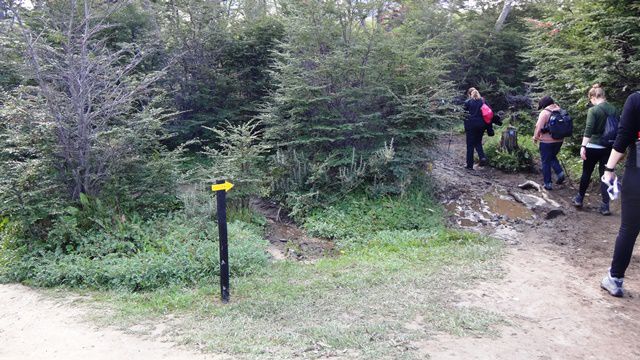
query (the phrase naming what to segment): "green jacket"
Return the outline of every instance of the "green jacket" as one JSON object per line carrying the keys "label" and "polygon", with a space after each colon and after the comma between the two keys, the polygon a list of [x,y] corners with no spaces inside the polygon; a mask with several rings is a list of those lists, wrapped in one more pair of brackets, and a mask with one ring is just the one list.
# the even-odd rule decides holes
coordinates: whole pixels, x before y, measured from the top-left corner
{"label": "green jacket", "polygon": [[592,107],[588,111],[586,124],[584,133],[584,137],[590,138],[590,143],[600,145],[600,139],[605,130],[607,115],[612,114],[618,115],[618,110],[614,106],[607,102],[604,102],[600,104]]}

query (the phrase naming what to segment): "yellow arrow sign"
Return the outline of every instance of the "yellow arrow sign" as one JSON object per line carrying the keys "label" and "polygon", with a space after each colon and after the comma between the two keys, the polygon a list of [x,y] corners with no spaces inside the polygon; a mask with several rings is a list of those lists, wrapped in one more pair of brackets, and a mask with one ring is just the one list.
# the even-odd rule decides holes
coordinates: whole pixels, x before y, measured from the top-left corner
{"label": "yellow arrow sign", "polygon": [[212,191],[217,192],[215,191],[220,191],[225,190],[223,191],[227,192],[235,185],[227,181],[223,182],[225,183],[219,184],[213,184],[211,187]]}

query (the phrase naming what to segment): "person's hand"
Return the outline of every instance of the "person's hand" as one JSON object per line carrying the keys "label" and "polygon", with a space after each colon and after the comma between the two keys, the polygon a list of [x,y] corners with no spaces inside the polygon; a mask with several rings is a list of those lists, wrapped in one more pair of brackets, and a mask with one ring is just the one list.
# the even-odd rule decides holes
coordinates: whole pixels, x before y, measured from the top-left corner
{"label": "person's hand", "polygon": [[538,138],[534,135],[532,138],[534,144],[536,144],[538,142]]}
{"label": "person's hand", "polygon": [[605,182],[609,184],[613,183],[613,182],[616,178],[616,174],[613,172],[605,171],[603,177]]}
{"label": "person's hand", "polygon": [[581,147],[580,154],[582,160],[585,161],[587,160],[586,153],[586,149],[585,147]]}

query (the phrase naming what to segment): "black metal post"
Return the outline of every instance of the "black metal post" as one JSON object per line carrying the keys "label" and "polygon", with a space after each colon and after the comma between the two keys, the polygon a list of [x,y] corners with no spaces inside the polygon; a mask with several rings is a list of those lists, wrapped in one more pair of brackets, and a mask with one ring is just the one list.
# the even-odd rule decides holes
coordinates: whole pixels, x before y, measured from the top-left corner
{"label": "black metal post", "polygon": [[[227,224],[226,213],[226,193],[225,189],[220,191],[216,191],[217,207],[217,214],[219,234],[220,271],[221,298],[223,303],[228,303],[229,299],[229,275],[228,252]],[[216,184],[223,184],[224,180],[218,180]]]}

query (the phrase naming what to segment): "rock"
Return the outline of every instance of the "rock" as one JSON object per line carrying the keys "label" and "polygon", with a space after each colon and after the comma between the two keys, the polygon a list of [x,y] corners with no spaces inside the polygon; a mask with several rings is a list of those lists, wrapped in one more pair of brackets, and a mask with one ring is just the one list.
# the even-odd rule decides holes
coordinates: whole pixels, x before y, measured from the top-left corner
{"label": "rock", "polygon": [[542,192],[542,194],[541,194],[544,200],[554,207],[559,208],[561,207],[559,203],[555,201],[550,198],[547,192]]}
{"label": "rock", "polygon": [[517,202],[521,203],[530,209],[533,209],[549,205],[546,200],[540,197],[528,194],[524,194],[515,192],[508,192]]}
{"label": "rock", "polygon": [[492,235],[495,238],[500,239],[504,241],[510,245],[515,245],[519,244],[520,234],[515,230],[511,228],[507,227],[498,227]]}
{"label": "rock", "polygon": [[542,186],[537,183],[533,181],[529,180],[524,183],[517,186],[520,187],[518,188],[525,190],[529,190],[533,189],[538,191],[539,192],[543,191],[542,190]]}
{"label": "rock", "polygon": [[560,209],[553,209],[546,213],[545,220],[550,220],[562,215],[565,215],[564,211]]}

